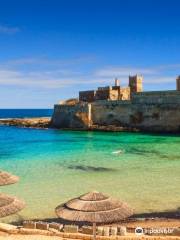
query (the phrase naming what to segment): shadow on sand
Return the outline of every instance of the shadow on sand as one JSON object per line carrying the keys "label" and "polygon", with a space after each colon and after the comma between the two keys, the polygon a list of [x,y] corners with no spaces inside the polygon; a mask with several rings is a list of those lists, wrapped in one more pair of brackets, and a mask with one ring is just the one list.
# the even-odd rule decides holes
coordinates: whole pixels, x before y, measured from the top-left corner
{"label": "shadow on sand", "polygon": [[[135,221],[141,218],[141,219],[145,219],[158,218],[173,219],[180,220],[180,207],[177,208],[177,209],[173,211],[169,211],[169,210],[161,212],[143,213],[135,214],[129,218],[127,219],[122,221],[122,222],[126,222]],[[55,222],[63,224],[73,224],[73,223],[73,222],[63,220],[55,217],[56,218],[51,218],[37,219],[33,219],[33,221],[41,221],[50,223],[51,222]],[[22,218],[21,215],[18,214],[18,220],[14,222],[10,222],[12,223],[10,224],[21,225],[25,219]],[[78,224],[80,226],[88,224],[87,222],[81,222]],[[78,225],[75,223],[74,224]],[[121,223],[120,221],[119,223]]]}
{"label": "shadow on sand", "polygon": [[180,219],[180,207],[177,208],[177,209],[173,211],[171,209],[171,211],[169,210],[161,212],[143,213],[135,214],[131,217],[136,218],[163,218]]}

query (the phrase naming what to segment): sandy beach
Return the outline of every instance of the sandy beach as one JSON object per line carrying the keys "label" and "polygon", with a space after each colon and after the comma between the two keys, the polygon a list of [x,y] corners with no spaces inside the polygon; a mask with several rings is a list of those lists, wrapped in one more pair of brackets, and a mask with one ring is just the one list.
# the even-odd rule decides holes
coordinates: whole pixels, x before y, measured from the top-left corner
{"label": "sandy beach", "polygon": [[[1,235],[0,238],[0,240],[2,239],[3,240],[59,240],[64,239],[64,240],[66,239],[58,236],[51,236],[33,235]],[[158,237],[160,236],[155,237],[151,236],[144,236],[142,237],[134,236],[130,235],[132,236],[126,236],[117,238],[120,240],[141,240],[139,239],[148,240],[179,240],[180,238],[180,237],[174,236],[162,237],[164,236]],[[73,237],[72,239],[68,239],[70,240],[74,239]],[[115,239],[113,238],[108,238],[111,239]],[[106,238],[102,238],[100,239],[104,239]]]}
{"label": "sandy beach", "polygon": [[[60,237],[43,236],[35,235],[28,235],[30,236],[24,235],[11,235],[13,236],[1,237],[0,238],[0,239],[11,240],[59,240],[63,238]],[[174,237],[167,237],[169,238],[161,237],[162,238],[156,237],[148,237],[144,238],[143,236],[143,238],[135,237],[124,237],[120,239],[123,240],[141,240],[139,239],[147,240],[167,240],[165,239],[179,240],[180,238]]]}
{"label": "sandy beach", "polygon": [[[176,239],[176,240],[180,239],[179,232],[178,233],[171,236],[164,235],[160,234],[156,235],[155,234],[149,235],[144,235],[143,238],[136,235],[135,234],[134,229],[137,227],[141,227],[144,229],[173,229],[180,228],[180,221],[177,219],[148,219],[144,220],[138,220],[129,222],[125,222],[120,226],[126,226],[128,232],[126,236],[118,236],[114,237],[112,236],[108,237],[102,236],[97,236],[97,240],[119,239],[120,240],[127,239],[131,240],[138,239],[150,239],[154,240],[159,239],[157,240],[164,239]],[[53,240],[64,239],[69,239],[69,240],[73,239],[90,240],[92,239],[92,235],[88,235],[79,233],[65,233],[56,231],[52,232],[53,231],[26,229],[21,228],[23,229],[13,234],[6,232],[0,231],[0,239],[13,240],[44,240],[49,239]],[[111,226],[116,226],[119,224],[114,224]]]}
{"label": "sandy beach", "polygon": [[0,239],[13,240],[50,240],[48,239],[53,240],[59,240],[63,238],[59,237],[45,236],[35,235],[3,235],[5,236],[0,236]]}

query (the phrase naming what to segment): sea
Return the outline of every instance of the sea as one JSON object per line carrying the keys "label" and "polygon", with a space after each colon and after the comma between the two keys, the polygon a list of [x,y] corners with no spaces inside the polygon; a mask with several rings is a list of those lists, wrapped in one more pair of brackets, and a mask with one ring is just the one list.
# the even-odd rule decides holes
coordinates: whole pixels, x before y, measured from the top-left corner
{"label": "sea", "polygon": [[[81,194],[94,190],[100,191],[127,202],[134,209],[135,213],[144,213],[174,211],[178,210],[180,206],[180,135],[168,135],[122,132],[105,132],[71,131],[48,129],[33,129],[3,126],[0,126],[0,170],[8,171],[20,177],[20,181],[15,184],[1,187],[1,192],[16,196],[26,202],[26,207],[20,212],[10,217],[6,217],[1,221],[17,221],[27,219],[40,219],[53,218],[56,216],[54,210],[56,206],[64,202]],[[44,117],[51,116],[53,111],[52,109],[6,109],[0,110],[0,118]]]}

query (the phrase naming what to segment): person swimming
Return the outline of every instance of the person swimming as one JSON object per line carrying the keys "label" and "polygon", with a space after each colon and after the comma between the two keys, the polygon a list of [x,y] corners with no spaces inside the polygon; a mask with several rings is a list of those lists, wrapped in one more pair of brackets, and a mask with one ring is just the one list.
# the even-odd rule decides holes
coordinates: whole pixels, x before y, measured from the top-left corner
{"label": "person swimming", "polygon": [[116,150],[118,151],[113,151],[112,154],[123,154],[124,152],[124,150]]}

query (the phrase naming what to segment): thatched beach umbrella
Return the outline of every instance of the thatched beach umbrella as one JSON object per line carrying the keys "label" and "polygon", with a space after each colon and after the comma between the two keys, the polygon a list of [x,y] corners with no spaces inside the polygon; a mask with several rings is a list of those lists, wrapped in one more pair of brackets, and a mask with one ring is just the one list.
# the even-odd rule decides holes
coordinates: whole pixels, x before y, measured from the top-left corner
{"label": "thatched beach umbrella", "polygon": [[20,200],[15,197],[11,196],[1,193],[0,194],[0,218],[8,216],[14,214],[18,212],[24,208],[25,204],[24,202]]}
{"label": "thatched beach umbrella", "polygon": [[76,223],[89,223],[93,224],[93,229],[94,239],[96,236],[96,224],[105,224],[110,223],[117,222],[128,217],[132,215],[133,213],[132,209],[126,204],[128,203],[123,202],[103,194],[99,192],[93,191],[95,192],[90,192],[81,196],[71,200],[55,208],[56,213],[59,217],[61,220],[70,221]]}
{"label": "thatched beach umbrella", "polygon": [[10,173],[3,171],[0,170],[0,186],[2,186],[16,183],[19,179],[19,177],[12,175]]}
{"label": "thatched beach umbrella", "polygon": [[[0,193],[0,218],[8,216],[14,214],[18,212],[24,208],[25,204],[24,202],[20,200],[15,197],[10,196],[2,193]],[[9,174],[11,173],[5,172],[0,170],[0,186],[2,186],[16,183],[19,179],[19,177]]]}

